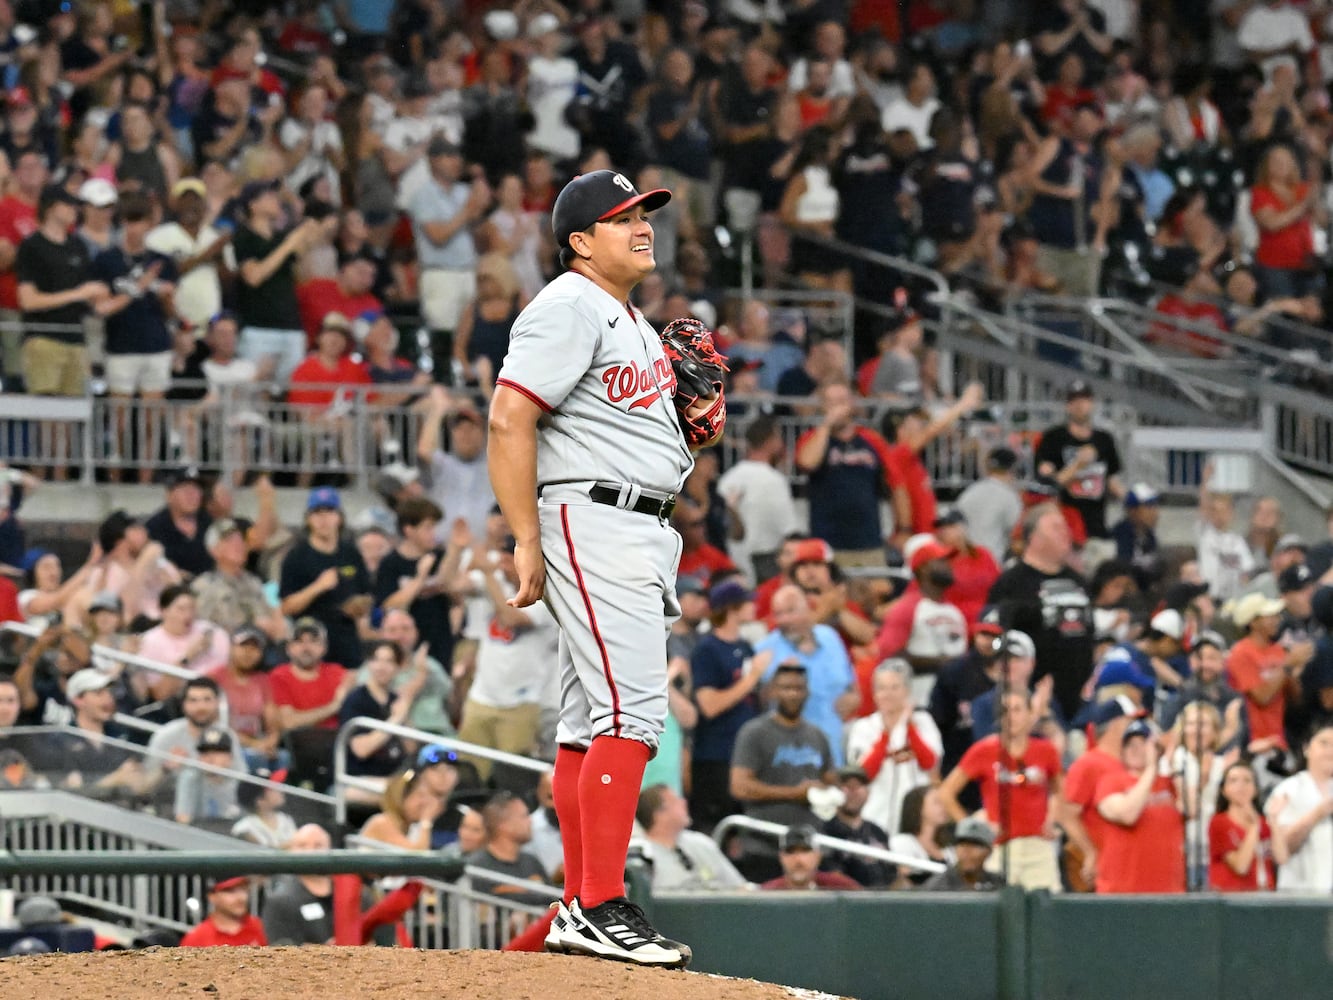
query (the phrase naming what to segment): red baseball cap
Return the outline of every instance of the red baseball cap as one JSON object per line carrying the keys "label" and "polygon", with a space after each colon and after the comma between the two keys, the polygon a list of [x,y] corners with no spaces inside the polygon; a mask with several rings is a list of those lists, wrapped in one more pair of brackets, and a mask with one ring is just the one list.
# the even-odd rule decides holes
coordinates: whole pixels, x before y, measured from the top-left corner
{"label": "red baseball cap", "polygon": [[833,556],[830,546],[821,539],[807,539],[796,544],[793,556],[793,565],[801,563],[812,562],[826,563],[831,561]]}
{"label": "red baseball cap", "polygon": [[932,539],[919,546],[913,553],[910,560],[910,569],[914,572],[927,563],[939,559],[947,559],[955,554],[955,549]]}

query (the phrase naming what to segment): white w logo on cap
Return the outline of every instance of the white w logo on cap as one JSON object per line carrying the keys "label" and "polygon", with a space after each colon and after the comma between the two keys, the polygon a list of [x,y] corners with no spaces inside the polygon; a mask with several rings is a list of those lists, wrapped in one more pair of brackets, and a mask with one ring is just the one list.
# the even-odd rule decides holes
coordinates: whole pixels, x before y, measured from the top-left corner
{"label": "white w logo on cap", "polygon": [[633,193],[634,188],[631,182],[621,173],[615,173],[612,179],[613,183],[628,193]]}

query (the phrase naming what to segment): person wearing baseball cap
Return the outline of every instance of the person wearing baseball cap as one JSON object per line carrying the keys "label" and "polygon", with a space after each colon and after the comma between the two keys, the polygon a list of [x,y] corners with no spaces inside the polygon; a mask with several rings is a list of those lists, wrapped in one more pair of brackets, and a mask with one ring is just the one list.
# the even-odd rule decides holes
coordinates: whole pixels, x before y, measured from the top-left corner
{"label": "person wearing baseball cap", "polygon": [[946,599],[945,592],[955,583],[950,561],[956,551],[929,534],[920,534],[909,539],[903,549],[914,581],[899,599],[889,607],[876,640],[880,658],[905,657],[918,675],[913,684],[913,695],[918,704],[925,702],[934,680],[933,674],[947,662],[964,654],[968,640],[968,624],[961,611]]}
{"label": "person wearing baseball cap", "polygon": [[1157,569],[1159,544],[1156,531],[1161,512],[1159,492],[1149,484],[1138,481],[1127,491],[1123,499],[1124,517],[1112,528],[1111,537],[1115,544],[1115,557],[1134,566],[1140,571],[1139,582],[1141,588],[1150,581],[1145,574]]}
{"label": "person wearing baseball cap", "polygon": [[1219,734],[1219,748],[1224,751],[1245,744],[1244,698],[1228,684],[1226,661],[1229,650],[1226,640],[1215,631],[1205,630],[1193,637],[1189,653],[1190,673],[1166,704],[1160,716],[1163,728],[1170,731],[1183,707],[1192,702],[1201,701],[1213,705],[1223,722],[1222,730]]}
{"label": "person wearing baseball cap", "polygon": [[250,946],[267,946],[268,942],[261,919],[251,913],[250,892],[250,879],[245,876],[213,877],[207,881],[210,914],[181,938],[179,947]]}
{"label": "person wearing baseball cap", "polygon": [[990,551],[973,543],[967,518],[958,506],[939,507],[934,523],[934,534],[937,540],[955,551],[948,561],[954,576],[954,583],[946,591],[946,599],[960,610],[969,624],[973,623],[986,605],[990,589],[1000,572],[999,566]]}
{"label": "person wearing baseball cap", "polygon": [[988,862],[992,855],[996,840],[996,830],[988,822],[976,816],[969,816],[957,823],[954,830],[954,847],[955,861],[945,871],[932,875],[923,885],[924,890],[954,892],[997,891],[1006,885],[1004,877],[988,869]]}
{"label": "person wearing baseball cap", "polygon": [[1095,547],[1108,556],[1111,548],[1106,515],[1107,502],[1113,498],[1123,498],[1126,491],[1120,476],[1122,463],[1114,438],[1106,431],[1095,427],[1093,421],[1095,402],[1092,386],[1080,378],[1070,383],[1066,392],[1066,420],[1043,431],[1034,458],[1036,476],[1053,478],[1060,491],[1060,502],[1081,518],[1082,526],[1088,540],[1097,540]]}
{"label": "person wearing baseball cap", "polygon": [[1283,718],[1290,699],[1299,699],[1301,674],[1313,656],[1315,646],[1309,640],[1293,643],[1289,649],[1278,642],[1280,618],[1287,606],[1282,599],[1270,599],[1256,592],[1240,598],[1233,607],[1231,615],[1234,624],[1245,633],[1233,646],[1227,658],[1227,680],[1246,700],[1251,750],[1256,753],[1266,752],[1284,757],[1288,749]]}
{"label": "person wearing baseball cap", "polygon": [[787,828],[778,838],[779,860],[783,874],[759,885],[760,890],[796,891],[813,890],[856,890],[862,888],[859,884],[841,872],[821,871],[820,866],[823,856],[818,844],[819,832],[813,825],[799,824]]}
{"label": "person wearing baseball cap", "polygon": [[218,265],[224,248],[232,240],[232,230],[223,232],[205,221],[208,211],[208,193],[203,181],[195,176],[179,179],[171,190],[172,218],[149,231],[145,242],[149,249],[177,261],[191,260],[195,265],[178,277],[173,301],[177,315],[200,329],[206,328],[210,319],[222,310],[222,292]]}
{"label": "person wearing baseball cap", "polygon": [[596,170],[575,178],[560,191],[552,211],[552,229],[562,265],[569,269],[574,261],[587,253],[588,238],[598,223],[603,223],[638,206],[647,212],[655,211],[671,201],[671,192],[665,189],[655,189],[641,194],[624,174],[611,170]]}
{"label": "person wearing baseball cap", "polygon": [[999,639],[1004,630],[1000,622],[999,607],[992,605],[984,608],[976,621],[969,627],[969,645],[964,655],[946,664],[937,675],[930,697],[930,711],[940,730],[944,749],[940,769],[943,774],[950,772],[973,741],[971,705],[979,697],[994,689],[997,678],[996,662],[999,655]]}

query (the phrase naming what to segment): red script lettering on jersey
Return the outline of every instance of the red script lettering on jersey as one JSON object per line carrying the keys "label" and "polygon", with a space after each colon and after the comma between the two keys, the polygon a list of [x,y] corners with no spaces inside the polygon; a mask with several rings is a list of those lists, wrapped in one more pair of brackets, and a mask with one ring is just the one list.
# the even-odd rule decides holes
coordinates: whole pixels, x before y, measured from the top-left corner
{"label": "red script lettering on jersey", "polygon": [[639,407],[650,408],[659,396],[659,385],[662,394],[674,398],[676,386],[674,371],[666,358],[653,360],[652,369],[642,368],[632,361],[624,365],[611,365],[603,372],[601,379],[606,387],[608,401],[615,404],[631,399],[628,409],[632,410]]}

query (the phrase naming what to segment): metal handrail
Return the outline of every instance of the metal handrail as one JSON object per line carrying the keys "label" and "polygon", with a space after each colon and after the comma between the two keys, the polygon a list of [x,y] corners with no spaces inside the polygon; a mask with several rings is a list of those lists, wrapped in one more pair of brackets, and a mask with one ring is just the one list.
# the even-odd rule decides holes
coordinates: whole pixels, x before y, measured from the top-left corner
{"label": "metal handrail", "polygon": [[[291,797],[300,798],[323,805],[334,805],[334,797],[297,786],[279,783],[230,768],[217,766],[195,759],[182,757],[115,737],[102,735],[97,738],[101,744],[130,751],[137,755],[157,759],[246,783],[280,791]],[[83,731],[74,726],[41,725],[32,726],[0,727],[0,735],[81,735]]]}
{"label": "metal handrail", "polygon": [[551,768],[549,763],[507,752],[467,742],[459,739],[359,715],[349,720],[340,727],[334,743],[334,796],[336,816],[339,823],[345,823],[347,811],[346,788],[356,788],[376,794],[383,794],[382,780],[349,775],[346,770],[348,747],[353,732],[365,730],[378,731],[427,744],[440,745],[466,755],[485,758],[494,762],[542,774]]}
{"label": "metal handrail", "polygon": [[[478,878],[496,884],[514,888],[553,899],[561,898],[562,893],[560,889],[543,882],[537,882],[468,864],[465,856],[459,856],[463,863],[462,876],[470,880]],[[409,853],[410,849],[387,843],[357,834],[349,834],[344,839],[345,843],[354,847],[386,852],[398,852]],[[451,882],[451,887],[459,889],[466,897],[487,900],[495,896]],[[536,913],[544,913],[546,908],[528,904],[513,904]]]}
{"label": "metal handrail", "polygon": [[822,246],[846,256],[920,278],[930,283],[938,295],[946,297],[951,293],[948,281],[942,273],[910,260],[859,246],[838,238],[804,231],[794,235],[798,238]]}
{"label": "metal handrail", "polygon": [[[201,675],[197,672],[172,664],[163,663],[100,644],[92,644],[91,649],[93,655],[117,661],[126,666],[171,676],[186,681],[196,679]],[[19,634],[35,639],[40,637],[44,630],[30,624],[12,621],[0,623],[0,630]]]}
{"label": "metal handrail", "polygon": [[[938,862],[924,860],[900,853],[818,833],[815,838],[815,844],[845,854],[850,854],[891,863],[897,866],[933,873],[946,871],[946,866]],[[721,846],[730,832],[739,829],[778,839],[791,828],[785,825],[738,814],[733,814],[720,821],[714,830],[713,839]]]}

